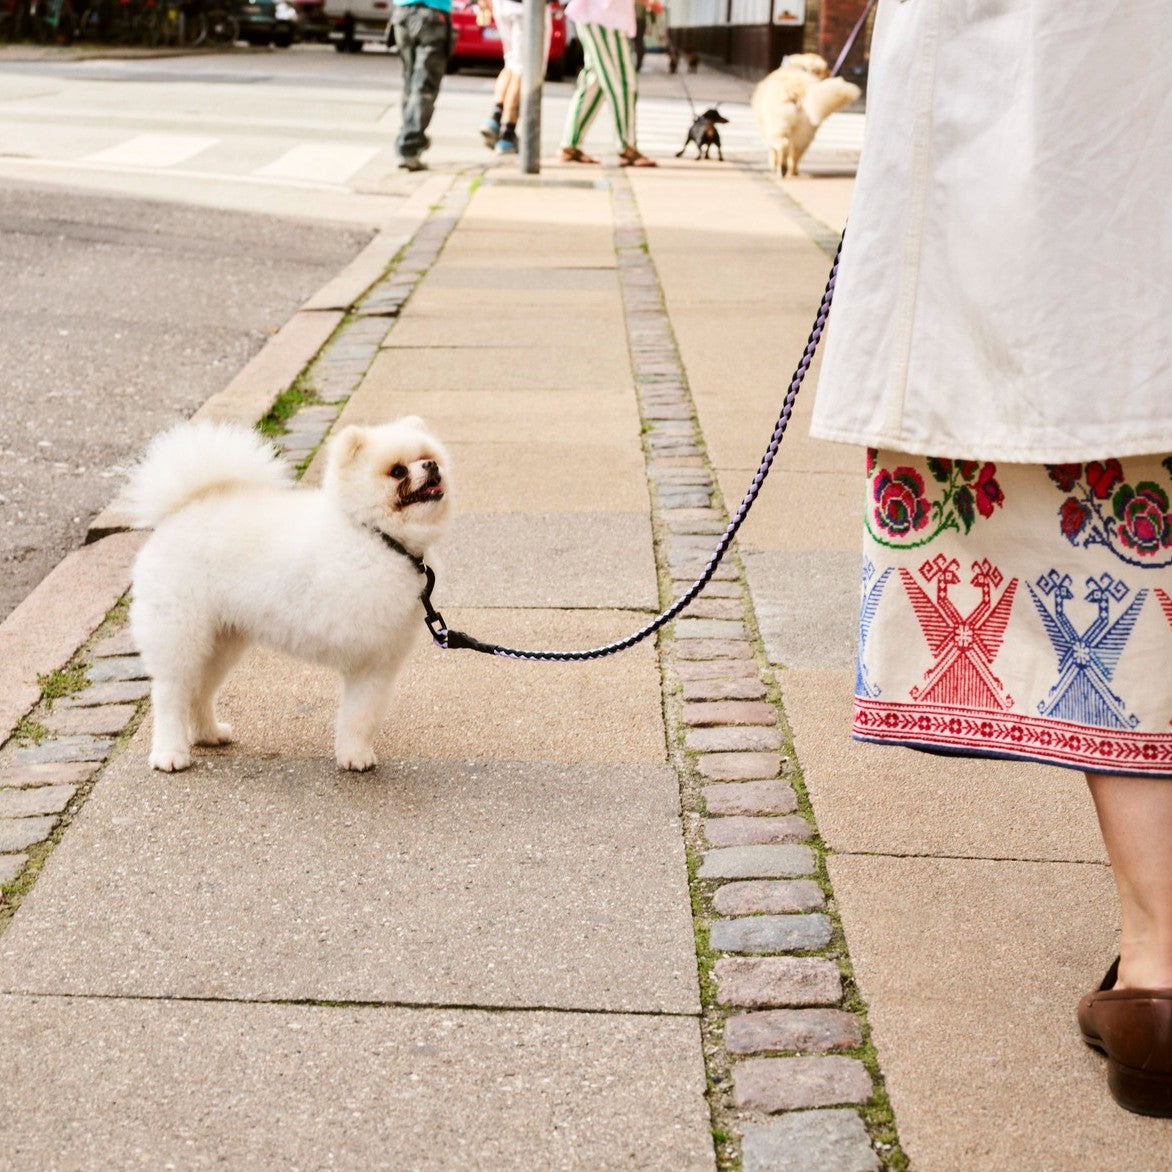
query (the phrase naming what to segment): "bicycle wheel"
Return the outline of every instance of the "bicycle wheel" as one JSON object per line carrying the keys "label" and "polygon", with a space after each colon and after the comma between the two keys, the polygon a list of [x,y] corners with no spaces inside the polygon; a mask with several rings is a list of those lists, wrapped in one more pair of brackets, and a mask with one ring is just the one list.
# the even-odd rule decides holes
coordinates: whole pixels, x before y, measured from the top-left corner
{"label": "bicycle wheel", "polygon": [[231,44],[239,39],[239,22],[227,9],[219,8],[212,8],[206,14],[207,37],[210,42],[218,44]]}

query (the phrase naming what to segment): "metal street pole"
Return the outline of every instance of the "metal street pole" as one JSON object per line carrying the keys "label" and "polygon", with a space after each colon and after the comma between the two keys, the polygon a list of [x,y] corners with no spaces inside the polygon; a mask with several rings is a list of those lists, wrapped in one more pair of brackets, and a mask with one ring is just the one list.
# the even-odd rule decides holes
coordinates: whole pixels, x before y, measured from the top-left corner
{"label": "metal street pole", "polygon": [[546,0],[524,0],[524,74],[521,103],[520,167],[521,173],[536,174],[540,171],[541,100],[545,61],[545,38]]}

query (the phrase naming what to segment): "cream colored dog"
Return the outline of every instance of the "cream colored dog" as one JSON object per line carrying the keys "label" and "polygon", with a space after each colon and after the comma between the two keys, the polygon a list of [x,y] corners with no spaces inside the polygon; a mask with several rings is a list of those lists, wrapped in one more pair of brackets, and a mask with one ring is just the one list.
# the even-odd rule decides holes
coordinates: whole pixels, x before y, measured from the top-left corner
{"label": "cream colored dog", "polygon": [[323,488],[293,488],[287,467],[255,432],[228,424],[187,423],[157,437],[132,476],[125,496],[138,525],[156,527],[135,561],[130,621],[152,683],[153,735],[149,762],[154,769],[175,772],[191,765],[191,744],[223,744],[231,739],[231,727],[218,721],[214,705],[217,690],[249,642],[258,642],[338,671],[344,683],[336,730],[336,760],[341,769],[366,770],[377,764],[373,743],[388,706],[392,682],[423,622],[419,599],[424,576],[418,563],[449,517],[448,455],[417,417],[410,417],[380,427],[346,427],[330,443]]}
{"label": "cream colored dog", "polygon": [[[809,68],[796,68],[788,64],[764,77],[754,90],[751,106],[760,132],[768,147],[770,168],[779,177],[797,175],[799,163],[812,141],[818,128],[830,115],[858,98],[862,94],[859,87],[840,78],[820,78]],[[812,66],[825,69],[825,62],[814,54],[799,56],[813,59]]]}

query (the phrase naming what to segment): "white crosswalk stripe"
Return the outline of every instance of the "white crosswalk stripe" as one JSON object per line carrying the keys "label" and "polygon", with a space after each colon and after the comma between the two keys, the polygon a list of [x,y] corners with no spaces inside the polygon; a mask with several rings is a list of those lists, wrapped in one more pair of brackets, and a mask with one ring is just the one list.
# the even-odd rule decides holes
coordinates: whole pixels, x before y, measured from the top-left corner
{"label": "white crosswalk stripe", "polygon": [[292,148],[273,161],[253,170],[254,175],[286,179],[330,183],[340,185],[345,183],[379,153],[380,148],[328,143],[303,143]]}
{"label": "white crosswalk stripe", "polygon": [[85,156],[83,161],[97,165],[101,164],[136,167],[170,167],[188,161],[216,144],[218,139],[204,136],[148,133],[133,136],[110,147]]}

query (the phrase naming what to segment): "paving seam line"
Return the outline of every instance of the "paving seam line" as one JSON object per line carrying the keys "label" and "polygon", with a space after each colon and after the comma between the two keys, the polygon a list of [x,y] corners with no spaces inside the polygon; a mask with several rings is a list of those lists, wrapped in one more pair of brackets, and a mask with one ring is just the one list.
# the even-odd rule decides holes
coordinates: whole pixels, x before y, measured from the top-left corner
{"label": "paving seam line", "polygon": [[[864,1006],[853,985],[849,958],[827,879],[825,856],[795,761],[775,676],[764,654],[747,585],[733,547],[698,600],[659,637],[669,757],[679,776],[703,1007],[701,1022],[717,1167],[765,1168],[781,1144],[791,1167],[824,1167],[821,1155],[833,1150],[836,1168],[906,1168],[871,1039]],[[710,464],[630,179],[619,172],[614,179],[615,242],[652,500],[653,529],[664,605],[681,595],[700,574],[729,518]]]}
{"label": "paving seam line", "polygon": [[[40,696],[0,745],[0,934],[37,878],[49,854],[83,806],[106,765],[126,745],[144,716],[150,684],[126,625],[128,577],[111,597],[105,620],[92,629],[67,663],[37,676]],[[427,215],[382,274],[331,331],[330,336],[304,355],[285,394],[292,394],[298,407],[285,420],[266,429],[300,476],[368,370],[409,296],[433,263],[466,207],[482,169],[458,174],[427,210]],[[271,419],[273,405],[283,397],[279,390],[258,407],[265,418],[250,417],[248,423],[260,426]],[[239,416],[234,399],[229,417]]]}
{"label": "paving seam line", "polygon": [[446,1002],[436,1001],[323,999],[262,996],[244,997],[125,993],[80,993],[40,990],[0,988],[0,995],[43,1001],[109,1002],[160,1002],[168,1004],[200,1004],[293,1007],[359,1010],[409,1009],[435,1011],[471,1011],[487,1013],[536,1014],[573,1017],[644,1018],[655,1020],[674,1019],[691,1022],[696,1016],[692,1011],[655,1008],[615,1008],[532,1003],[512,1004],[489,1002]]}

